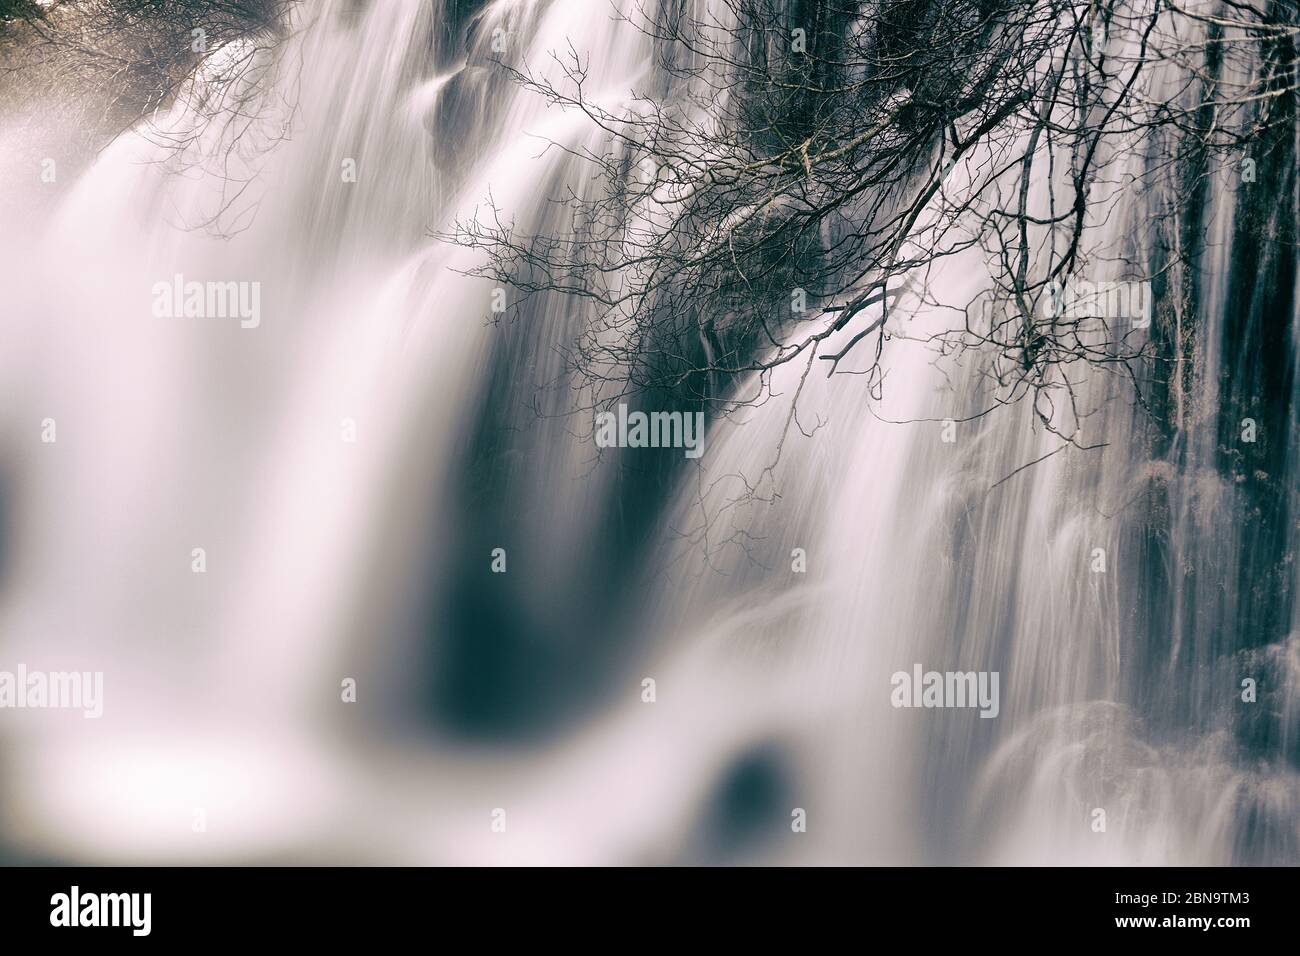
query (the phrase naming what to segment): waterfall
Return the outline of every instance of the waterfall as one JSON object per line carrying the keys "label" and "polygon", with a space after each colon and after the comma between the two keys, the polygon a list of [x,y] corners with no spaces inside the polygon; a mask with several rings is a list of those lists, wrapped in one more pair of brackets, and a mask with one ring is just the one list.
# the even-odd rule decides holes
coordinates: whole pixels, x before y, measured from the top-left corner
{"label": "waterfall", "polygon": [[[941,260],[893,299],[879,373],[858,353],[831,376],[812,357],[776,367],[767,402],[711,416],[700,462],[597,453],[591,438],[592,405],[630,389],[628,369],[609,369],[604,395],[583,394],[562,354],[597,318],[595,305],[555,294],[535,296],[508,322],[495,306],[516,292],[479,275],[481,253],[447,240],[457,224],[486,217],[541,236],[574,228],[561,198],[599,189],[582,157],[627,148],[584,114],[549,103],[500,64],[563,84],[565,50],[584,64],[589,97],[614,112],[638,110],[637,90],[668,84],[655,42],[630,24],[641,4],[538,0],[311,0],[291,7],[286,21],[212,51],[170,103],[111,140],[82,173],[35,200],[8,186],[8,207],[32,210],[0,244],[9,297],[0,367],[0,660],[53,671],[103,671],[105,716],[25,713],[0,725],[1,851],[47,861],[672,862],[1083,864],[1296,863],[1300,856],[1300,605],[1296,601],[1300,274],[1295,254],[1260,252],[1257,231],[1300,208],[1300,130],[1259,163],[1273,206],[1218,167],[1195,186],[1208,239],[1193,251],[1199,288],[1155,290],[1186,302],[1193,361],[1163,393],[1169,427],[1155,425],[1121,378],[1092,372],[1049,421],[1084,438],[1068,448],[1029,398],[1002,407],[979,367],[935,348],[953,313],[991,294],[996,263],[975,244]],[[914,669],[998,675],[997,714],[896,707],[890,681]],[[159,315],[160,283],[255,283],[257,318]],[[1089,253],[1123,244],[1174,201],[1168,189],[1134,194],[1119,180],[1095,185],[1122,213],[1088,228]],[[992,153],[977,150],[956,168],[911,239],[924,247],[946,198],[969,194]],[[1172,61],[1150,81],[1152,98],[1189,95]],[[1030,202],[1043,205],[1067,169],[1036,180]],[[627,228],[656,229],[653,204],[641,203]],[[509,811],[510,841],[487,827],[496,809]],[[1137,151],[1114,160],[1135,177],[1149,160]],[[1162,250],[1134,237],[1132,257],[1154,262]],[[720,23],[726,4],[694,0],[691,7]],[[818,348],[829,355],[858,330],[850,325]],[[1264,442],[1234,443],[1246,418]],[[45,419],[57,423],[57,442],[38,442]],[[1242,701],[1245,678],[1258,684],[1259,704]]]}

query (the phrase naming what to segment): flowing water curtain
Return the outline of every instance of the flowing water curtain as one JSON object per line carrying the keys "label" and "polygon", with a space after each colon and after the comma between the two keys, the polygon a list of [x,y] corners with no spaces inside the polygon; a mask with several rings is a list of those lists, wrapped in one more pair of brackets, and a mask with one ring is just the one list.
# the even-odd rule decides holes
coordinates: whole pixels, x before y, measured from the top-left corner
{"label": "flowing water curtain", "polygon": [[[1137,862],[1210,862],[1293,858],[1294,766],[1286,750],[1294,707],[1293,664],[1269,670],[1284,715],[1258,766],[1258,744],[1222,735],[1240,722],[1228,712],[1240,701],[1222,662],[1264,639],[1271,660],[1286,657],[1286,646],[1224,616],[1215,593],[1234,588],[1232,572],[1213,590],[1186,591],[1180,573],[1146,561],[1151,516],[1132,504],[1168,474],[1186,474],[1178,498],[1201,529],[1173,530],[1169,552],[1229,566],[1247,545],[1230,531],[1240,507],[1229,496],[1207,495],[1206,463],[1149,461],[1148,422],[1134,420],[1121,386],[1095,374],[1082,385],[1083,406],[1100,408],[1088,431],[1110,447],[1079,458],[1048,461],[1003,486],[1001,480],[1062,445],[1025,413],[960,427],[960,439],[945,450],[925,423],[881,461],[911,474],[904,487],[935,489],[906,510],[915,521],[873,559],[862,556],[887,519],[856,528],[849,560],[815,532],[804,535],[810,561],[861,570],[861,581],[892,580],[888,594],[820,625],[790,614],[785,535],[773,531],[800,528],[805,495],[830,500],[804,476],[816,460],[797,435],[780,452],[783,498],[771,516],[748,525],[767,574],[740,548],[723,566],[748,587],[748,612],[738,618],[753,627],[755,593],[770,604],[779,644],[802,646],[822,639],[877,647],[878,632],[905,631],[905,649],[918,658],[1004,671],[1005,715],[996,728],[974,721],[936,719],[927,734],[902,744],[895,772],[870,774],[870,805],[886,805],[880,791],[895,788],[915,807],[916,842],[944,858]],[[1223,300],[1227,232],[1237,215],[1232,165],[1223,164],[1212,188],[1219,242],[1207,245],[1205,303],[1197,374],[1213,393],[1222,365],[1215,346],[1230,304]],[[1087,248],[1101,252],[1124,248],[1129,236],[1147,236],[1126,254],[1139,260],[1153,253],[1147,222],[1169,201],[1156,159],[1149,184],[1099,187],[1098,205],[1115,213],[1084,236]],[[761,474],[788,433],[788,404],[761,409],[743,451],[719,435],[712,443],[723,463],[717,474]],[[988,403],[979,377],[957,370],[953,394],[930,412],[931,418],[963,419]],[[963,269],[998,271],[956,262],[930,277],[940,302],[962,309],[976,291],[955,281]],[[893,722],[875,721],[828,758],[841,767],[860,756],[872,736],[913,734]],[[713,518],[693,486],[681,501],[679,525],[703,529]],[[1190,598],[1192,619],[1218,620],[1237,631],[1236,646],[1179,622]],[[1151,102],[1186,86],[1175,65],[1149,77]],[[847,670],[834,692],[847,699],[873,692],[866,671]],[[1214,443],[1212,423],[1178,420],[1187,440]],[[1123,175],[1144,176],[1144,155],[1137,151],[1117,155]],[[713,539],[700,532],[691,545],[735,542],[726,524]],[[1121,62],[1140,40],[1122,33],[1112,54]],[[830,587],[812,593],[832,607],[847,591]],[[1273,396],[1283,410],[1283,428],[1295,429],[1288,397]],[[698,592],[681,602],[716,608],[716,598]],[[1127,610],[1147,600],[1157,609],[1138,621]],[[817,396],[805,395],[808,419],[820,422]],[[1047,182],[1039,178],[1030,188],[1041,209]],[[1247,837],[1251,820],[1269,820],[1254,842]],[[1257,78],[1236,76],[1233,89],[1250,88]],[[834,418],[820,439],[842,435]],[[1183,713],[1170,725],[1171,702],[1179,700]],[[851,479],[832,467],[831,487]],[[807,679],[792,669],[771,681]],[[913,545],[919,527],[929,531],[923,547]],[[831,529],[846,527],[841,504]],[[1111,837],[1099,815],[1109,805]],[[1285,271],[1278,279],[1284,290],[1295,278]],[[1057,427],[1082,424],[1057,417]]]}
{"label": "flowing water curtain", "polygon": [[[1220,182],[1207,195],[1216,231],[1204,250],[1194,374],[1167,446],[1151,439],[1119,382],[1093,373],[1078,386],[1101,450],[1065,450],[1027,403],[977,419],[994,398],[980,367],[935,356],[933,336],[994,285],[1000,266],[977,247],[943,262],[897,301],[879,371],[847,361],[833,378],[785,365],[772,378],[771,401],[711,427],[699,468],[677,462],[661,474],[677,489],[666,506],[594,453],[557,351],[590,326],[616,337],[621,317],[539,295],[504,323],[494,303],[519,291],[471,277],[476,256],[428,237],[492,203],[531,233],[579,234],[549,200],[595,187],[566,149],[617,150],[607,133],[518,86],[510,68],[553,69],[548,53],[573,46],[589,59],[591,87],[611,111],[634,110],[628,87],[664,82],[639,31],[576,3],[493,3],[447,39],[448,8],[404,2],[303,4],[260,93],[278,101],[236,175],[211,165],[233,132],[205,95],[109,149],[65,205],[51,254],[84,262],[95,281],[67,294],[68,316],[102,318],[70,335],[50,378],[75,430],[107,437],[76,452],[75,471],[102,475],[93,488],[44,464],[31,512],[45,530],[19,632],[28,648],[57,635],[111,652],[109,695],[136,688],[136,706],[112,724],[117,763],[51,738],[20,752],[23,819],[36,840],[109,859],[128,853],[205,857],[211,845],[174,840],[198,801],[233,834],[220,851],[238,856],[326,841],[351,799],[371,810],[358,842],[411,860],[620,862],[629,858],[885,862],[1209,862],[1294,860],[1297,633],[1266,632],[1274,592],[1247,579],[1269,562],[1243,560],[1256,533],[1236,530],[1261,501],[1294,515],[1294,441],[1267,479],[1224,477],[1222,424],[1202,404],[1236,408],[1220,380],[1254,354],[1229,283],[1250,269],[1234,227],[1243,200]],[[398,787],[366,779],[383,762],[381,740],[336,752],[329,742],[337,673],[362,674],[363,697],[403,709],[427,690],[415,661],[502,709],[549,684],[584,702],[578,731],[551,740],[537,763],[504,761],[484,774],[429,745],[397,750]],[[411,603],[431,599],[426,619],[442,623],[503,533],[510,535],[509,587],[493,595],[543,647],[518,687],[506,672],[454,667],[456,645],[493,640],[472,600],[459,637],[441,623],[392,642]],[[258,276],[265,285],[265,321],[254,331],[147,322],[149,284],[174,274]],[[1001,714],[893,709],[889,677],[913,667],[1001,672]],[[1085,234],[1097,258],[1137,236],[1179,184],[1161,181],[1162,192],[1099,183],[1095,200],[1115,211]],[[199,130],[190,181],[138,166],[162,131]],[[933,236],[942,203],[971,190],[990,156],[1025,146],[1023,137],[961,163],[916,228],[918,246]],[[615,687],[627,667],[657,679],[657,702],[558,680],[575,660]],[[279,727],[288,737],[208,737],[174,727],[177,712],[231,726]],[[534,841],[496,841],[477,810],[499,799]],[[719,823],[756,803],[786,819],[742,834]],[[1256,723],[1239,723],[1240,677],[1256,674],[1265,693]],[[664,226],[647,200],[621,226],[646,238]],[[80,560],[88,534],[129,557],[105,572],[100,552]],[[1150,484],[1167,488],[1168,522],[1142,517]],[[93,802],[69,787],[91,769],[111,782]],[[1148,90],[1154,104],[1183,86],[1175,63]],[[1295,521],[1281,521],[1264,551],[1294,550]],[[618,538],[604,529],[630,510],[648,530]],[[194,691],[180,711],[149,674]],[[483,476],[492,493],[469,520],[463,511]],[[248,48],[235,45],[197,78],[201,84]],[[196,535],[210,557],[204,576],[189,570]],[[1293,396],[1268,426],[1295,431]],[[696,18],[726,15],[732,5],[694,2]],[[303,779],[322,797],[304,814],[298,794]],[[614,395],[632,373],[615,366],[604,379]],[[1116,61],[1138,38],[1112,30]],[[1146,154],[1133,151],[1116,168],[1142,170]],[[1031,182],[1030,202],[1044,203],[1046,176]],[[539,694],[525,715],[563,706]],[[789,827],[794,808],[808,811],[806,833]],[[155,795],[142,818],[138,781]],[[180,553],[176,579],[157,573]],[[84,619],[66,616],[70,589]]]}

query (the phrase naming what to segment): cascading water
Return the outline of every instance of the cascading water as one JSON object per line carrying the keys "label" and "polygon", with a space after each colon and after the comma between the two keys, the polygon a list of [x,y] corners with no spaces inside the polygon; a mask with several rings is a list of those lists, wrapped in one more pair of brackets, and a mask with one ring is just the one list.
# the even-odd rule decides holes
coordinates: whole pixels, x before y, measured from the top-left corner
{"label": "cascading water", "polygon": [[[755,728],[784,742],[798,779],[818,779],[814,794],[790,794],[793,803],[815,806],[821,829],[788,843],[796,859],[914,863],[1167,864],[1294,863],[1297,851],[1296,632],[1290,616],[1295,539],[1293,453],[1297,433],[1289,388],[1272,421],[1276,474],[1242,475],[1240,461],[1224,467],[1225,444],[1236,443],[1241,408],[1259,410],[1270,391],[1261,374],[1231,397],[1221,394],[1233,364],[1251,363],[1261,343],[1233,332],[1234,323],[1276,340],[1283,381],[1293,381],[1296,260],[1281,255],[1259,270],[1234,262],[1234,243],[1253,240],[1240,223],[1259,199],[1240,195],[1232,170],[1220,170],[1203,199],[1215,224],[1203,253],[1195,377],[1179,400],[1191,403],[1162,449],[1123,384],[1099,375],[1051,419],[1057,430],[1081,429],[1083,451],[1036,423],[1027,402],[982,418],[993,399],[980,368],[937,357],[929,348],[953,311],[987,293],[998,265],[968,249],[927,272],[929,303],[903,299],[895,306],[894,339],[886,347],[884,401],[863,414],[861,381],[814,378],[800,391],[801,368],[784,368],[771,393],[797,397],[798,429],[787,400],[714,437],[708,480],[683,491],[677,517],[697,555],[677,604],[711,641],[696,648],[713,694],[720,670],[746,660],[741,695],[799,699],[802,724]],[[968,712],[938,711],[901,723],[886,694],[891,675],[918,664],[943,672],[987,669],[1001,674],[1001,714],[986,723]],[[1091,230],[1098,251],[1142,230],[1169,197],[1120,191],[1122,214]],[[756,476],[779,459],[764,505],[732,521],[746,490],[734,476]],[[1259,715],[1244,706],[1243,679],[1269,684],[1275,697]],[[971,190],[968,172],[997,165],[983,152],[965,163],[944,191]],[[823,566],[813,586],[790,572],[794,547]],[[1275,551],[1248,570],[1238,564],[1262,535]],[[1185,77],[1165,73],[1155,80],[1155,94],[1177,98]],[[1283,195],[1295,197],[1294,161],[1277,173]],[[1046,177],[1033,188],[1039,216],[1048,216]],[[715,599],[718,566],[727,573],[724,604]],[[1283,233],[1284,202],[1264,233]],[[1234,284],[1251,302],[1245,309],[1229,295]],[[1143,156],[1118,157],[1136,174]],[[746,545],[726,548],[738,527]],[[1234,603],[1248,591],[1261,606]],[[1091,826],[1102,810],[1110,826]]]}
{"label": "cascading water", "polygon": [[[991,264],[977,247],[947,258],[892,304],[879,401],[861,376],[779,367],[767,403],[712,422],[701,463],[637,469],[628,454],[598,458],[575,416],[562,350],[592,322],[592,306],[540,296],[517,322],[493,324],[495,285],[473,276],[478,254],[437,238],[452,223],[486,213],[534,235],[572,228],[553,198],[596,190],[581,155],[623,148],[608,132],[514,82],[498,61],[563,80],[551,51],[575,50],[595,101],[633,110],[635,88],[665,82],[650,39],[628,25],[638,5],[499,0],[466,17],[457,3],[323,1],[298,5],[273,44],[253,35],[214,52],[169,110],[114,141],[59,199],[47,222],[10,236],[2,251],[14,302],[4,330],[26,362],[0,356],[9,541],[0,610],[3,657],[52,670],[104,670],[109,705],[100,721],[28,715],[3,733],[5,844],[16,854],[52,860],[335,859],[387,862],[1295,862],[1299,856],[1300,620],[1294,595],[1298,285],[1295,257],[1255,262],[1240,220],[1262,214],[1220,179],[1204,187],[1203,286],[1194,298],[1196,360],[1170,433],[1155,436],[1119,381],[1096,375],[1080,387],[1089,416],[1062,410],[1054,421],[1099,447],[1065,450],[1025,401],[981,418],[992,396],[977,370],[934,351],[949,314],[989,291]],[[999,712],[897,710],[890,676],[914,667],[1000,674]],[[259,321],[156,315],[150,290],[175,278],[260,283]],[[1267,421],[1271,473],[1260,479],[1224,457],[1225,438],[1256,385],[1288,391]],[[1136,231],[1168,196],[1124,196],[1124,216],[1096,225],[1088,239],[1099,250]],[[1295,140],[1269,167],[1282,196],[1296,193]],[[1268,368],[1243,386],[1263,327],[1280,328]],[[969,189],[986,155],[975,154],[935,198]],[[1244,676],[1267,689],[1258,713],[1235,710]],[[485,824],[494,808],[509,808],[512,840],[498,840]],[[57,421],[58,442],[34,447],[32,422]],[[356,680],[359,702],[339,709],[339,682]],[[652,708],[638,696],[648,676],[660,695]],[[807,812],[807,833],[790,830],[792,808]],[[509,571],[488,571],[500,547]],[[695,4],[716,21],[727,6]]]}

